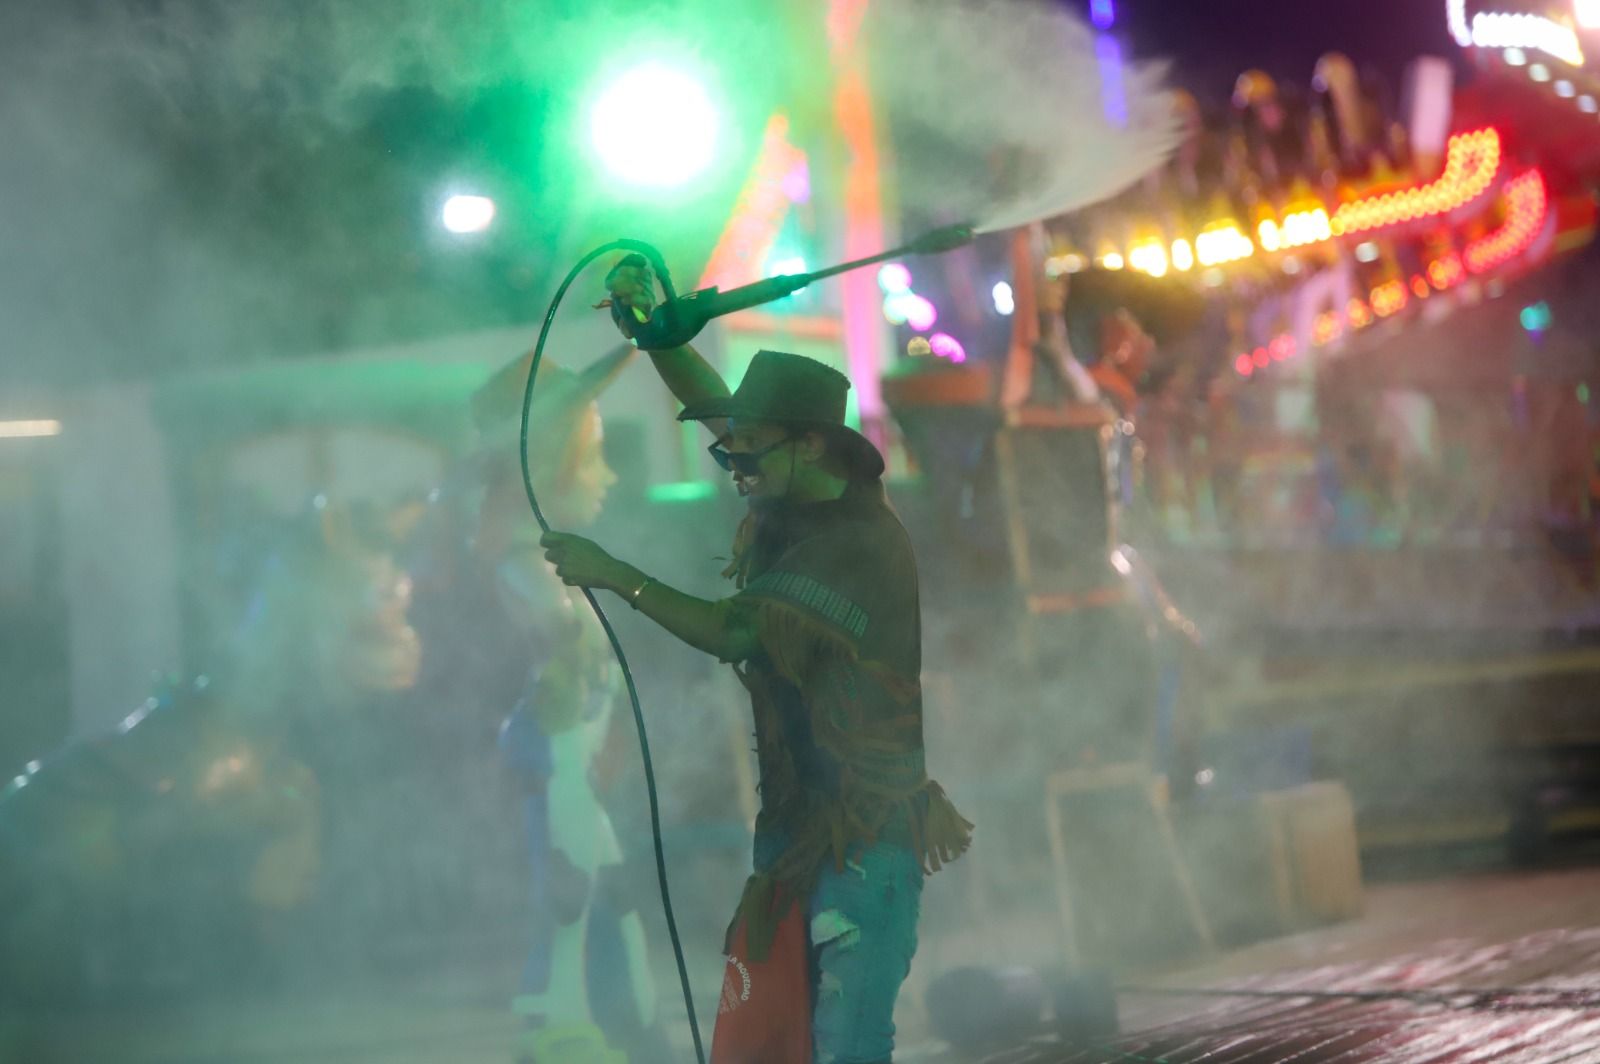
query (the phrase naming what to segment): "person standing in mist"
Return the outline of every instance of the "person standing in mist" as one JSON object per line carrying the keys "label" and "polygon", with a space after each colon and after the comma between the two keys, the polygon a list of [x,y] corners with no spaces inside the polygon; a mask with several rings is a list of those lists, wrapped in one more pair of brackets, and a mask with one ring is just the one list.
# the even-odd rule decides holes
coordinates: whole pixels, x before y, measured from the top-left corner
{"label": "person standing in mist", "polygon": [[[925,772],[920,681],[919,577],[907,534],[885,499],[882,456],[866,438],[843,425],[849,379],[820,362],[784,352],[759,351],[735,393],[692,347],[649,352],[657,373],[685,407],[678,419],[704,422],[717,438],[710,451],[749,503],[726,575],[736,580],[737,593],[712,602],[677,591],[575,534],[551,532],[540,540],[559,577],[568,585],[609,590],[690,646],[732,664],[751,695],[760,779],[752,874],[739,913],[751,938],[772,932],[774,897],[797,899],[809,928],[812,1039],[816,1059],[844,1064],[887,1062],[893,1053],[895,1002],[914,955],[923,877],[968,848],[971,828]],[[608,276],[609,305],[624,337],[653,307],[653,278],[643,258],[628,255]]]}
{"label": "person standing in mist", "polygon": [[[521,793],[535,924],[532,946],[513,1007],[525,1024],[516,1059],[527,1064],[555,1064],[579,1040],[593,1040],[596,1026],[612,1049],[655,1054],[656,1004],[641,915],[625,903],[623,854],[608,814],[596,791],[594,776],[611,724],[620,678],[599,624],[575,592],[557,582],[532,540],[517,448],[518,419],[531,354],[502,367],[472,398],[472,416],[482,436],[478,452],[483,494],[474,546],[478,561],[490,571],[499,615],[490,622],[512,627],[519,661],[534,657],[499,735],[500,749]],[[548,365],[529,417],[549,445],[530,453],[531,474],[553,519],[585,526],[596,518],[615,475],[603,459],[597,397],[635,353],[625,345],[579,373]]]}

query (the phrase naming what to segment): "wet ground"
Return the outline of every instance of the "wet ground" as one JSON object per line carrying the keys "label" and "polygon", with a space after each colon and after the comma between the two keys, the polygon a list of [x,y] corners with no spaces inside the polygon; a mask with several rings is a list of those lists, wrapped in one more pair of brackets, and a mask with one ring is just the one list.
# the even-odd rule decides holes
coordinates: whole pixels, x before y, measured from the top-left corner
{"label": "wet ground", "polygon": [[[1008,1047],[958,1055],[931,1040],[921,992],[941,970],[972,961],[980,946],[1027,962],[1020,943],[1047,939],[1025,923],[1001,933],[927,935],[900,1015],[902,1062],[1012,1064],[1142,1062],[1176,1064],[1359,1064],[1370,1061],[1445,1064],[1600,1062],[1600,868],[1529,873],[1491,873],[1371,887],[1361,919],[1260,943],[1166,971],[1126,977],[1150,989],[1202,988],[1247,991],[1251,996],[1167,996],[1146,990],[1119,994],[1120,1037],[1070,1047],[1044,1033],[1019,1031]],[[514,1027],[485,973],[458,972],[399,982],[405,989],[275,996],[269,1001],[215,1001],[182,1009],[123,1006],[85,1015],[0,1017],[0,1059],[6,1064],[121,1062],[328,1064],[471,1064],[510,1061]],[[671,984],[663,981],[663,1003],[675,1004]],[[691,970],[704,971],[703,957],[691,956]]]}
{"label": "wet ground", "polygon": [[[1119,993],[1120,1037],[1070,1047],[1050,1036],[986,1054],[931,1053],[911,1059],[992,1064],[1094,1064],[1137,1061],[1170,1064],[1357,1064],[1386,1060],[1414,1064],[1537,1064],[1600,1060],[1600,873],[1589,869],[1531,874],[1493,874],[1368,888],[1366,913],[1360,920],[1270,941],[1142,981],[1148,991]],[[1187,988],[1241,991],[1240,996],[1174,995],[1150,992]]]}

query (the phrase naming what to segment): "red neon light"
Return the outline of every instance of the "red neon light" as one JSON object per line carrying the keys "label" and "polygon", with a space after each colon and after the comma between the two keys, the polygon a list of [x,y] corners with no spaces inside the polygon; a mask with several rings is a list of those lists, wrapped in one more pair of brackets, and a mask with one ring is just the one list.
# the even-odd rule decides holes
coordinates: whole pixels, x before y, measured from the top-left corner
{"label": "red neon light", "polygon": [[1488,190],[1500,168],[1501,146],[1499,134],[1493,127],[1451,135],[1447,145],[1444,171],[1434,181],[1407,189],[1364,197],[1339,206],[1334,216],[1332,228],[1335,234],[1349,234],[1451,212],[1474,200]]}
{"label": "red neon light", "polygon": [[1548,196],[1541,173],[1535,168],[1506,183],[1503,190],[1506,206],[1505,220],[1500,228],[1469,245],[1463,255],[1466,268],[1474,274],[1481,274],[1498,266],[1527,249],[1542,229],[1548,212]]}

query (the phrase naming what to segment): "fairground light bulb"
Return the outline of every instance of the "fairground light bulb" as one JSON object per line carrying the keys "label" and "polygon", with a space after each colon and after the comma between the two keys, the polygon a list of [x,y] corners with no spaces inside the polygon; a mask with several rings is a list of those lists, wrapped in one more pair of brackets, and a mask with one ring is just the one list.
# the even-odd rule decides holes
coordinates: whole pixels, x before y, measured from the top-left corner
{"label": "fairground light bulb", "polygon": [[961,363],[966,361],[967,356],[963,345],[953,337],[945,333],[940,332],[932,334],[928,341],[931,353],[955,363]]}
{"label": "fairground light bulb", "polygon": [[1008,282],[1000,281],[993,286],[991,293],[994,307],[997,313],[1003,316],[1010,316],[1015,311],[1014,293]]}
{"label": "fairground light bulb", "polygon": [[485,231],[492,222],[495,215],[495,202],[488,197],[476,195],[452,195],[444,203],[441,212],[441,222],[445,229],[453,233],[462,234]]}
{"label": "fairground light bulb", "polygon": [[905,320],[910,327],[919,332],[924,332],[932,328],[937,320],[937,311],[933,304],[928,300],[920,295],[912,294],[907,299],[905,306]]}
{"label": "fairground light bulb", "polygon": [[609,83],[593,105],[590,115],[591,144],[604,167],[624,184],[665,189],[683,184],[705,171],[713,159],[718,137],[719,117],[703,85],[689,74],[653,60],[633,67]]}
{"label": "fairground light bulb", "polygon": [[912,280],[909,269],[900,263],[888,263],[881,267],[877,276],[879,286],[886,294],[896,294],[910,291]]}

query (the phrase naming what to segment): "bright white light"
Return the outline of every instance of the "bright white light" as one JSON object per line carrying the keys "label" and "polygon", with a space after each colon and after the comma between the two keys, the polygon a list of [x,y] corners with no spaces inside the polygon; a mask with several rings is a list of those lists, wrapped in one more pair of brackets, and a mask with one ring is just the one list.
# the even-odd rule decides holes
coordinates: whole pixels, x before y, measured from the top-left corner
{"label": "bright white light", "polygon": [[452,195],[445,202],[441,211],[441,221],[445,229],[453,233],[461,234],[481,232],[487,229],[495,216],[495,205],[493,199],[477,195]]}
{"label": "bright white light", "polygon": [[31,760],[24,765],[25,774],[31,775],[37,773],[42,766],[40,760]]}
{"label": "bright white light", "polygon": [[1195,260],[1193,250],[1188,240],[1180,238],[1173,242],[1171,252],[1171,262],[1174,268],[1182,272],[1186,272],[1194,266]]}
{"label": "bright white light", "polygon": [[1357,260],[1366,263],[1376,261],[1380,254],[1379,247],[1375,243],[1368,241],[1357,246],[1354,253]]}
{"label": "bright white light", "polygon": [[994,307],[997,313],[1003,316],[1012,315],[1015,309],[1014,294],[1011,286],[1006,281],[999,281],[993,287],[991,293]]}
{"label": "bright white light", "polygon": [[1525,65],[1527,61],[1525,52],[1519,48],[1506,48],[1503,53],[1504,60],[1509,66],[1518,67]]}
{"label": "bright white light", "polygon": [[1198,261],[1204,266],[1215,266],[1248,257],[1254,253],[1254,243],[1232,224],[1203,232],[1196,238],[1195,249]]}
{"label": "bright white light", "polygon": [[1529,66],[1528,71],[1530,79],[1536,82],[1541,83],[1549,81],[1551,76],[1548,67],[1541,63],[1536,63]]}
{"label": "bright white light", "polygon": [[1579,27],[1585,29],[1595,29],[1600,28],[1600,0],[1573,0],[1573,15]]}
{"label": "bright white light", "polygon": [[1537,50],[1572,66],[1583,66],[1584,58],[1576,33],[1570,27],[1541,16],[1521,13],[1479,12],[1472,19],[1472,43],[1478,47],[1501,48],[1519,48]]}
{"label": "bright white light", "polygon": [[877,276],[879,286],[885,293],[892,294],[903,293],[910,290],[912,279],[909,269],[901,263],[889,263],[881,267]]}
{"label": "bright white light", "polygon": [[60,421],[51,419],[40,419],[36,420],[22,420],[0,421],[0,438],[24,438],[43,437],[59,435],[62,427]]}
{"label": "bright white light", "polygon": [[1597,102],[1594,96],[1586,94],[1577,98],[1577,105],[1580,110],[1587,113],[1596,113],[1597,109]]}
{"label": "bright white light", "polygon": [[610,83],[594,105],[590,117],[591,142],[602,163],[616,176],[629,184],[660,188],[679,186],[701,173],[713,159],[718,138],[719,117],[704,88],[694,77],[657,62],[648,62],[631,69]]}
{"label": "bright white light", "polygon": [[927,332],[937,322],[937,311],[933,304],[924,297],[913,293],[906,297],[905,310],[905,320],[910,327],[919,332]]}
{"label": "bright white light", "polygon": [[1563,98],[1572,98],[1575,94],[1575,87],[1571,81],[1563,79],[1555,82],[1552,87],[1556,95]]}
{"label": "bright white light", "polygon": [[1100,264],[1104,269],[1111,270],[1118,270],[1123,269],[1125,264],[1123,256],[1119,253],[1115,252],[1109,252],[1102,257]]}
{"label": "bright white light", "polygon": [[803,274],[807,272],[807,264],[803,257],[797,256],[791,256],[775,260],[769,265],[768,276],[777,276],[791,274]]}
{"label": "bright white light", "polygon": [[1166,247],[1163,242],[1153,241],[1140,244],[1131,249],[1128,256],[1128,264],[1131,269],[1159,278],[1165,276],[1170,266]]}
{"label": "bright white light", "polygon": [[1447,0],[1447,22],[1451,33],[1458,46],[1465,47],[1473,45],[1473,35],[1466,18],[1465,9],[1465,0]]}

